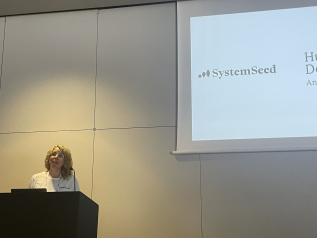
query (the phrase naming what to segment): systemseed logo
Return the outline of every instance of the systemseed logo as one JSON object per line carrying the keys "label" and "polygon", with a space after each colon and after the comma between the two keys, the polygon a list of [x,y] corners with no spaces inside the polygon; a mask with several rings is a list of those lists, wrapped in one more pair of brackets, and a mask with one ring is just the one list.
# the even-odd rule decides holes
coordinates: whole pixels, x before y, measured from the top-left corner
{"label": "systemseed logo", "polygon": [[199,74],[198,77],[199,78],[209,77],[214,78],[218,78],[220,79],[224,77],[246,76],[256,75],[267,74],[276,74],[277,71],[275,63],[273,66],[269,67],[262,67],[252,66],[251,68],[241,69],[216,69],[218,68],[213,69],[209,69],[206,71]]}

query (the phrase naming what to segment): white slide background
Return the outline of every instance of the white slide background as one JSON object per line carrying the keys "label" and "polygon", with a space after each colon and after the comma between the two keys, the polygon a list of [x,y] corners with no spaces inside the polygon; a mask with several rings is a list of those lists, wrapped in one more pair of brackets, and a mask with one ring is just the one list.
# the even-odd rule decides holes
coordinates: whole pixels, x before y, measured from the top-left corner
{"label": "white slide background", "polygon": [[[313,81],[317,79],[315,70],[317,65],[316,60],[312,55],[317,55],[317,46],[315,40],[317,36],[316,31],[312,31],[315,23],[312,19],[317,15],[317,7],[280,10],[199,17],[191,17],[192,107],[192,134],[193,140],[212,140],[262,138],[303,137],[317,135],[317,127],[315,123],[317,119],[317,111],[312,107],[312,103],[317,100],[316,87]],[[234,75],[241,74],[240,69],[250,69],[250,75]],[[264,71],[251,71],[252,69],[268,68]]]}

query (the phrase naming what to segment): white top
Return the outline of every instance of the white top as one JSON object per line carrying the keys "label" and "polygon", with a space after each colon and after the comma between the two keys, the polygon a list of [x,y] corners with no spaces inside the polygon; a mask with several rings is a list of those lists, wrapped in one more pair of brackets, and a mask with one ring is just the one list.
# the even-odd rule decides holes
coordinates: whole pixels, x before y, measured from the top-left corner
{"label": "white top", "polygon": [[[31,178],[29,187],[32,188],[46,188],[48,193],[49,192],[59,192],[76,191],[80,191],[80,190],[77,178],[73,175],[70,176],[69,179],[65,180],[61,177],[57,178],[52,178],[47,171],[33,175]],[[76,190],[74,190],[74,179],[75,177],[75,182]]]}

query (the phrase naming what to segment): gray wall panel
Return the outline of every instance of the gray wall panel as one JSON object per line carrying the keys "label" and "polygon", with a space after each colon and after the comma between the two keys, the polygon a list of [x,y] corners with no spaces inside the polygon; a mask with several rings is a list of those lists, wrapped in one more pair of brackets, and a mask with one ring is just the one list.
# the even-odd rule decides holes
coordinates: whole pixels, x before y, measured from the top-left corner
{"label": "gray wall panel", "polygon": [[0,106],[0,132],[41,131],[51,130],[82,129],[93,129],[94,111],[95,68],[96,42],[96,11],[88,11],[86,12],[79,12],[11,17],[7,17],[4,60],[3,64],[2,87]]}
{"label": "gray wall panel", "polygon": [[3,47],[4,39],[5,31],[4,33],[5,27],[5,20],[7,20],[3,17],[4,18],[0,18],[0,90],[1,88],[2,66]]}
{"label": "gray wall panel", "polygon": [[135,7],[120,9],[104,10],[100,11],[99,20],[99,32],[97,96],[96,125],[99,128],[114,128],[146,126],[176,126],[176,38],[175,11],[174,4],[162,4],[154,7],[150,6]]}
{"label": "gray wall panel", "polygon": [[273,153],[245,153],[235,154],[201,155],[202,163],[202,184],[203,224],[205,237],[234,237],[238,238],[251,237],[265,238],[270,237],[274,238],[287,237],[295,238],[300,236],[313,237],[317,235],[317,230],[314,222],[317,217],[317,211],[316,207],[317,193],[314,187],[317,182],[316,173],[317,162],[316,158],[317,152],[275,152]]}
{"label": "gray wall panel", "polygon": [[99,223],[104,225],[99,232],[99,237],[106,237],[119,238],[124,237],[131,238],[135,237],[146,238],[173,238],[177,237],[188,238],[200,238],[200,207],[199,184],[199,163],[192,161],[184,163],[177,161],[169,152],[174,148],[175,131],[168,128],[153,128],[151,129],[109,130],[96,131],[95,162],[94,179],[95,177],[94,199],[100,206],[100,216]]}

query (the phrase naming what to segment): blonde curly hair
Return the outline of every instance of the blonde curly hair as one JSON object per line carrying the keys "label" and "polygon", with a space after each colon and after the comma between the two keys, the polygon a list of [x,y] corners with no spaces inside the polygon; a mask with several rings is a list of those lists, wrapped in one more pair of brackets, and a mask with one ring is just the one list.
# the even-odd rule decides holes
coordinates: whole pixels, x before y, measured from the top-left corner
{"label": "blonde curly hair", "polygon": [[53,151],[55,148],[59,148],[62,152],[64,155],[64,163],[61,169],[61,175],[63,179],[68,179],[72,174],[71,167],[72,169],[73,165],[72,156],[70,151],[66,146],[62,145],[58,145],[54,146],[48,151],[44,163],[45,161],[45,166],[48,172],[50,168],[50,156],[51,156]]}

